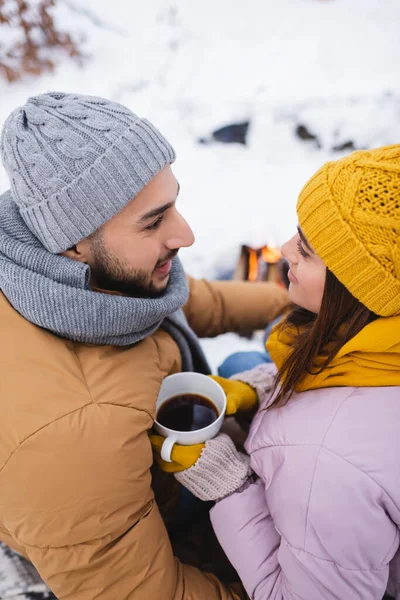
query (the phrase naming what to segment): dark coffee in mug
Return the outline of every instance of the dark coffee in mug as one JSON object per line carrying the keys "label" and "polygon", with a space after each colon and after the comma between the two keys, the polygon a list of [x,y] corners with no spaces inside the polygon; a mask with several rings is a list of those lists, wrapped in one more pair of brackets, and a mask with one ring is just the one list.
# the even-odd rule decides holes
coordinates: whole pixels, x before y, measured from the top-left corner
{"label": "dark coffee in mug", "polygon": [[218,418],[219,414],[218,410],[211,400],[200,394],[187,393],[176,395],[170,398],[163,403],[160,408],[157,415],[157,421],[163,426],[176,431],[192,431],[204,428],[211,424]]}

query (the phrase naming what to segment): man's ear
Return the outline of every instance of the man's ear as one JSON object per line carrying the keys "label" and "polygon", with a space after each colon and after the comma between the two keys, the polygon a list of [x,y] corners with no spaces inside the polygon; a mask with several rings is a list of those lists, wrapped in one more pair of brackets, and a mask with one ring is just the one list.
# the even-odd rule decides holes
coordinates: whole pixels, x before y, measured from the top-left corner
{"label": "man's ear", "polygon": [[60,254],[74,260],[84,263],[90,263],[90,244],[86,238]]}

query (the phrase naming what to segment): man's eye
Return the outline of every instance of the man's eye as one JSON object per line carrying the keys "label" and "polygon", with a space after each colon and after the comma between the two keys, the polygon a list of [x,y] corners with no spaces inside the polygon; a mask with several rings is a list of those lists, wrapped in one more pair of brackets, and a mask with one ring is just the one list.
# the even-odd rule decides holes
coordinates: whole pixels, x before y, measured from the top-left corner
{"label": "man's eye", "polygon": [[307,258],[309,255],[304,249],[301,243],[301,241],[299,238],[297,241],[297,247],[300,254],[305,258]]}
{"label": "man's eye", "polygon": [[146,227],[146,230],[156,230],[161,224],[164,218],[164,215],[160,215],[152,224]]}

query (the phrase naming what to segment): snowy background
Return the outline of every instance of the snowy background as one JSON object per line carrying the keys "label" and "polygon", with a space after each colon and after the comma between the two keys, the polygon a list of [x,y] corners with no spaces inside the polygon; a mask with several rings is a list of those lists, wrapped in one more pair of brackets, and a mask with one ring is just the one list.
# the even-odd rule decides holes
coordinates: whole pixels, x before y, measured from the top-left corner
{"label": "snowy background", "polygon": [[[196,276],[217,277],[234,267],[241,242],[259,246],[272,239],[280,245],[293,233],[296,224],[295,205],[298,192],[309,176],[325,161],[342,155],[340,146],[363,148],[400,142],[400,0],[247,0],[204,0],[200,2],[160,0],[59,0],[55,15],[60,26],[82,39],[82,49],[87,56],[83,67],[61,56],[55,73],[10,84],[0,79],[0,122],[30,95],[56,90],[106,96],[129,106],[132,110],[154,122],[174,145],[179,156],[174,168],[181,185],[180,208],[198,236],[194,246],[180,253],[187,271]],[[44,589],[25,569],[4,554],[0,555],[0,598],[14,598],[22,582],[30,581],[31,591]],[[250,341],[228,334],[215,341],[205,340],[204,346],[214,368],[231,351],[262,345],[259,336]],[[213,130],[242,120],[250,122],[246,145],[197,142],[200,138],[210,141]],[[295,133],[301,125],[316,138],[304,142]],[[7,176],[0,167],[0,192],[8,188]],[[13,33],[0,26],[0,42]],[[34,594],[17,598],[39,598]]]}
{"label": "snowy background", "polygon": [[[247,0],[203,0],[199,2],[180,0],[149,0],[145,3],[134,0],[59,0],[55,14],[58,24],[82,40],[81,48],[87,57],[82,67],[61,55],[55,73],[12,84],[0,80],[0,124],[16,105],[24,103],[28,96],[51,90],[69,91],[106,96],[129,106],[132,110],[154,122],[175,146],[178,156],[174,169],[181,184],[180,209],[195,230],[197,241],[193,247],[180,253],[187,271],[195,276],[217,277],[232,268],[237,259],[240,242],[259,246],[272,239],[279,245],[293,233],[296,224],[295,205],[298,192],[307,179],[322,163],[344,153],[334,149],[344,145],[361,148],[400,142],[400,0]],[[199,143],[200,138],[210,141],[213,130],[225,125],[250,120],[247,144]],[[206,341],[205,346],[214,368],[234,348],[259,347],[259,338],[250,342],[228,335],[215,342]],[[295,134],[298,126],[303,126],[318,139],[303,141]],[[0,192],[9,185],[4,171],[0,170]],[[0,36],[8,34],[3,26]]]}

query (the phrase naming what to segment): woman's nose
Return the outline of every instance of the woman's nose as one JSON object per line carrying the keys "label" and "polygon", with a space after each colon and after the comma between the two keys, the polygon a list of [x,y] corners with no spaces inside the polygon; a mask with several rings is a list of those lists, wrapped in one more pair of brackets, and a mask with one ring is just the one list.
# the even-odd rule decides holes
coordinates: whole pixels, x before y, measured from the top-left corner
{"label": "woman's nose", "polygon": [[284,258],[288,259],[288,242],[285,242],[281,247],[281,252]]}
{"label": "woman's nose", "polygon": [[296,263],[297,261],[296,244],[297,233],[289,240],[282,245],[281,250],[282,255],[291,263]]}

